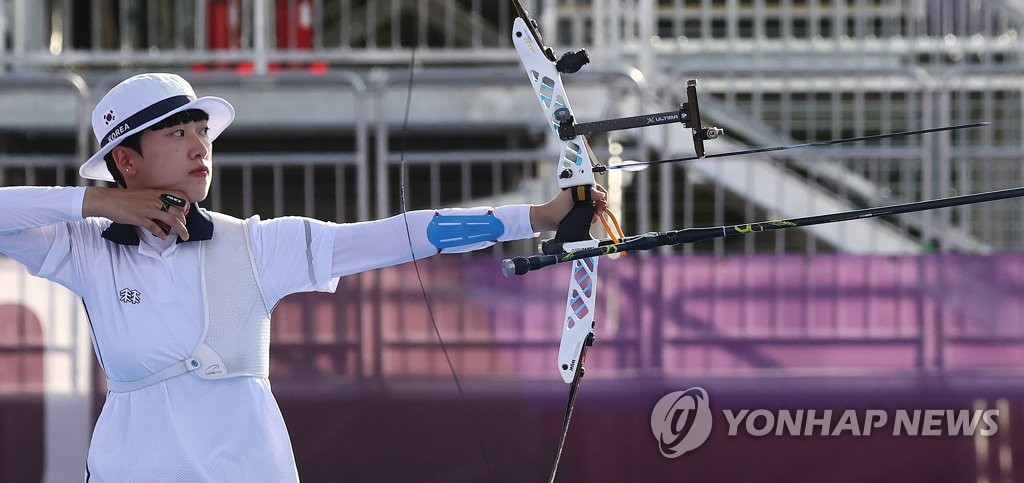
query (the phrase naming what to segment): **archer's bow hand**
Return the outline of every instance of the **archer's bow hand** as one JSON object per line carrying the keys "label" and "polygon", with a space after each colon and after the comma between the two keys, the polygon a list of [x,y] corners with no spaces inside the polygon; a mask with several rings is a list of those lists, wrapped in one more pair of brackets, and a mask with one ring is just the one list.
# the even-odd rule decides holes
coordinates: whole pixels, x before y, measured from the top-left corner
{"label": "archer's bow hand", "polygon": [[[571,210],[574,204],[570,191],[567,189],[562,191],[547,203],[532,206],[530,212],[530,219],[534,231],[551,231],[556,230],[559,224]],[[597,220],[599,215],[605,211],[606,205],[607,191],[603,186],[595,185],[591,188],[592,199],[597,209],[593,221]]]}

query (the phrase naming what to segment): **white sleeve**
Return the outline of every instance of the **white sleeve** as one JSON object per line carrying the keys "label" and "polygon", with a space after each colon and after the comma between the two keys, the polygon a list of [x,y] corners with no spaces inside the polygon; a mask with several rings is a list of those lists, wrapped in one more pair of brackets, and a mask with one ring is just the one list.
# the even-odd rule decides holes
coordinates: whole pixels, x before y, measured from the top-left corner
{"label": "white sleeve", "polygon": [[340,225],[302,217],[283,217],[260,221],[256,216],[248,222],[254,255],[265,299],[272,306],[285,296],[293,293],[314,291],[333,292],[339,280],[330,273],[335,234]]}
{"label": "white sleeve", "polygon": [[[456,208],[437,210],[419,210],[408,213],[408,232],[403,214],[380,220],[339,225],[334,243],[332,275],[337,277],[404,263],[413,260],[412,253],[419,259],[437,254],[440,250],[427,238],[427,227],[437,213],[443,216],[466,215],[481,215],[491,211],[505,228],[496,241],[506,241],[536,237],[529,220],[530,205],[511,205],[495,208],[484,207],[472,208]],[[476,250],[493,245],[494,241],[484,241],[444,250],[445,254]]]}
{"label": "white sleeve", "polygon": [[0,234],[6,234],[68,221],[82,220],[82,206],[86,189],[85,187],[5,187],[0,189],[0,222]]}
{"label": "white sleeve", "polygon": [[31,273],[51,278],[41,272],[47,259],[59,262],[66,259],[70,250],[70,238],[65,222],[82,220],[82,206],[86,187],[7,187],[0,190],[0,252],[16,260],[26,266]]}

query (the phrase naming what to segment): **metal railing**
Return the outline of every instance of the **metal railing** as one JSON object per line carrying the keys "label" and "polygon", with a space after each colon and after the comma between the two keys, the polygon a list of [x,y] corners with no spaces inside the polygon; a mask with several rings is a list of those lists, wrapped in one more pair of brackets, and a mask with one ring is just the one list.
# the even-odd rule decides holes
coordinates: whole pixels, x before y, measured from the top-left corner
{"label": "metal railing", "polygon": [[[421,61],[449,64],[516,63],[508,35],[514,14],[511,3],[477,0],[197,0],[174,2],[75,2],[71,0],[1,0],[0,5],[0,71],[45,68],[102,69],[144,66],[215,68],[245,66],[259,73],[320,62],[343,66],[405,64],[410,48],[419,48]],[[1008,1],[916,0],[711,0],[689,1],[628,0],[624,1],[526,0],[526,4],[558,50],[592,47],[596,60],[606,67],[630,58],[647,72],[660,57],[663,65],[676,65],[680,59],[717,65],[779,64],[814,57],[816,63],[895,66],[908,61],[937,65],[1020,61],[1024,15],[1017,3]]]}
{"label": "metal railing", "polygon": [[[1024,157],[1024,87],[1020,84],[1024,78],[1024,68],[1013,66],[977,66],[970,69],[960,68],[952,70],[939,79],[936,110],[941,122],[958,122],[968,118],[992,119],[994,124],[976,132],[946,133],[935,154],[934,171],[938,194],[966,193],[987,190],[1012,188],[1024,184],[1024,170],[1020,162]],[[1024,227],[1019,223],[1024,209],[1024,202],[1013,200],[1003,203],[962,207],[940,213],[944,220],[959,226],[995,247],[1014,250],[1024,246]]]}
{"label": "metal railing", "polygon": [[[547,173],[556,148],[535,117],[511,107],[535,103],[518,70],[425,70],[415,79],[410,125],[403,128],[407,72],[396,71],[366,80],[352,72],[332,71],[324,74],[284,73],[251,76],[223,73],[190,76],[200,92],[237,96],[241,114],[225,140],[240,132],[231,150],[219,150],[210,207],[243,216],[259,212],[269,216],[296,214],[350,222],[398,213],[398,167],[404,156],[410,209],[483,203],[540,202],[554,191]],[[1024,152],[1021,98],[1024,72],[1011,68],[953,71],[941,78],[899,70],[829,71],[691,71],[645,87],[619,72],[594,72],[572,79],[574,89],[594,100],[579,109],[582,120],[635,114],[650,92],[661,93],[661,108],[679,101],[676,78],[699,76],[708,121],[725,126],[728,139],[709,142],[709,149],[784,144],[986,120],[994,123],[986,128],[831,148],[789,152],[761,159],[783,177],[801,180],[855,208],[1019,186],[1024,176],[1016,162]],[[91,90],[73,74],[0,76],[0,104],[17,113],[5,119],[11,132],[26,132],[26,141],[11,141],[0,155],[0,181],[7,185],[82,185],[74,171],[94,148],[86,115],[96,96],[126,74],[99,79]],[[759,219],[820,214],[823,206],[806,205],[791,213],[782,208],[796,196],[753,179],[741,186],[728,181],[751,176],[750,168],[707,169],[684,165],[658,167],[605,182],[616,191],[629,231],[740,223]],[[894,218],[890,224],[923,247],[938,242],[939,248],[973,251],[1017,248],[1024,239],[1016,217],[1024,208],[1020,201],[1008,201]],[[591,139],[601,159],[649,159],[681,154],[673,148],[685,138],[677,125],[655,131],[632,131]],[[774,236],[717,241],[711,246],[715,253],[816,251],[817,236],[777,232]],[[305,149],[304,132],[311,125],[350,147]],[[248,148],[247,136],[264,137],[272,133],[279,142],[273,153]],[[67,141],[40,144],[31,126],[54,119],[48,135]],[[482,101],[518,111],[501,115],[469,107]],[[469,150],[463,147],[481,133],[493,139]],[[319,104],[319,112],[289,112],[311,103]],[[260,106],[273,106],[274,112],[260,114]],[[270,103],[277,98],[291,99],[291,104]],[[74,155],[60,149],[73,146]]]}
{"label": "metal railing", "polygon": [[38,67],[121,68],[128,66],[191,66],[209,68],[246,65],[261,73],[298,63],[319,62],[359,65],[406,62],[409,47],[420,47],[422,60],[464,64],[515,61],[510,40],[512,5],[478,0],[399,0],[377,1],[353,0],[198,0],[175,2],[147,2],[132,0],[117,3],[93,2],[85,6],[71,0],[48,0],[41,2],[3,0],[0,4],[0,20],[0,41],[0,50],[12,54],[1,58],[14,70]]}

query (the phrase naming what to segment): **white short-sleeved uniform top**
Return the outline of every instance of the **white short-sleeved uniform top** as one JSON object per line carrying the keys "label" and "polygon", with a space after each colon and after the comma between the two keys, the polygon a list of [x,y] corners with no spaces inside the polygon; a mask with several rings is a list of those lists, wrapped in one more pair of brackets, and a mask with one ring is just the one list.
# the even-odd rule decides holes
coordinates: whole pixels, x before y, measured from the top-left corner
{"label": "white short-sleeved uniform top", "polygon": [[[68,287],[82,298],[88,311],[95,353],[108,379],[122,381],[140,380],[190,356],[202,337],[204,319],[200,275],[200,243],[216,235],[208,214],[193,208],[186,219],[191,241],[183,243],[174,236],[162,240],[142,230],[96,218],[80,218],[84,188],[0,188],[0,208],[12,216],[0,223],[0,251],[25,264],[30,272]],[[247,376],[209,381],[189,373],[131,392],[108,394],[90,444],[86,481],[136,481],[285,482],[298,480],[288,433],[267,379]],[[340,275],[411,260],[402,217],[345,225],[295,217],[261,220],[255,217],[246,220],[253,246],[253,255],[265,303],[271,308],[287,294],[306,291],[334,291]],[[527,205],[494,209],[507,226],[501,240],[533,236]],[[410,216],[417,259],[438,252],[421,235],[434,212],[416,212]]]}
{"label": "white short-sleeved uniform top", "polygon": [[[241,377],[218,381],[206,381],[190,373],[128,393],[109,393],[93,435],[88,463],[89,481],[296,481],[297,477],[288,435],[267,378]],[[187,218],[192,242],[176,243],[145,233],[140,237],[134,227],[114,224],[100,218],[65,224],[70,250],[54,247],[39,274],[68,284],[82,297],[88,311],[96,353],[108,379],[125,381],[138,380],[189,357],[202,336],[204,319],[200,275],[200,243],[214,235],[212,222],[199,210],[192,210]],[[274,293],[263,295],[271,308],[281,296],[294,292],[335,289],[331,274],[333,240],[332,225],[296,218],[284,218],[262,222],[257,219],[247,220],[261,283],[273,286]],[[312,234],[307,244],[306,225]]]}

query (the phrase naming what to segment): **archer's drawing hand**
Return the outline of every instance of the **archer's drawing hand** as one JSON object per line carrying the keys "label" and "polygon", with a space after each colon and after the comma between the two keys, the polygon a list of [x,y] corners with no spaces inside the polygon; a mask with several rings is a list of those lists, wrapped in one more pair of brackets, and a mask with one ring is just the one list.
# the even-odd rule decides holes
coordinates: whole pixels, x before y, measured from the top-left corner
{"label": "archer's drawing hand", "polygon": [[[189,210],[190,203],[185,193],[177,190],[151,189],[129,189],[89,187],[86,192],[83,204],[83,217],[93,216],[106,218],[119,223],[138,226],[163,239],[167,238],[173,230],[184,240],[188,240],[189,235],[185,225],[185,217]],[[168,204],[161,199],[161,194],[169,194],[186,201],[184,208]]]}

